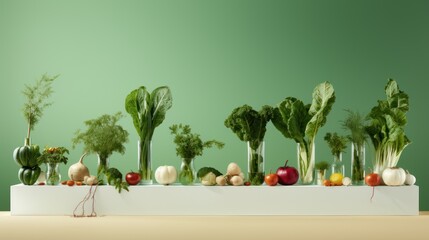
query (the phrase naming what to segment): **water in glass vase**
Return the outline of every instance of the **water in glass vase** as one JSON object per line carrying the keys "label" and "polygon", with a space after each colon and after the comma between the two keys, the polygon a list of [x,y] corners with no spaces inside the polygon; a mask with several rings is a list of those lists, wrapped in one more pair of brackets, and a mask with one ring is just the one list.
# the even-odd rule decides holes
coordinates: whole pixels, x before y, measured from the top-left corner
{"label": "water in glass vase", "polygon": [[264,181],[265,174],[264,167],[265,148],[265,144],[263,140],[262,142],[247,142],[248,152],[248,179],[252,185],[261,185]]}
{"label": "water in glass vase", "polygon": [[196,178],[196,173],[195,171],[193,158],[184,158],[182,159],[181,170],[179,174],[179,182],[183,185],[189,185],[193,184]]}

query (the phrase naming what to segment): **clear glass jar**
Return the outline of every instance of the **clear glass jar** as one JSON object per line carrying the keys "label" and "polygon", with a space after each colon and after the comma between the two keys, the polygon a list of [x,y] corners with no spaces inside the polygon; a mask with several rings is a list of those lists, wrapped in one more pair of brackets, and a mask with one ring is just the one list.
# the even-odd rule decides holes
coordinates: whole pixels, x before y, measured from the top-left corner
{"label": "clear glass jar", "polygon": [[194,159],[192,158],[183,158],[182,160],[181,169],[179,175],[179,182],[183,185],[189,185],[193,184],[196,179],[196,173],[194,165]]}
{"label": "clear glass jar", "polygon": [[106,175],[106,173],[109,168],[109,156],[106,156],[98,154],[98,162],[97,173],[97,177],[99,181],[99,183],[104,185],[108,183]]}
{"label": "clear glass jar", "polygon": [[334,155],[334,160],[331,166],[331,170],[332,174],[337,173],[339,173],[343,175],[341,176],[345,176],[345,166],[343,162],[342,161],[342,153],[337,154],[339,155]]}
{"label": "clear glass jar", "polygon": [[152,161],[152,142],[150,141],[138,141],[138,162],[139,172],[141,176],[141,179],[140,184],[147,185],[153,184],[153,180]]}
{"label": "clear glass jar", "polygon": [[46,174],[45,172],[46,184],[49,185],[57,185],[60,183],[61,179],[61,177],[59,169],[59,164],[61,163],[47,163],[46,166]]}
{"label": "clear glass jar", "polygon": [[316,183],[317,185],[321,185],[322,186],[325,179],[326,179],[326,175],[327,169],[317,169],[315,170],[316,176]]}
{"label": "clear glass jar", "polygon": [[265,153],[265,143],[264,141],[258,142],[247,142],[248,156],[248,180],[250,181],[251,185],[259,185],[263,184],[265,175],[264,163]]}
{"label": "clear glass jar", "polygon": [[359,144],[352,142],[351,147],[351,172],[352,184],[355,185],[364,185],[365,171],[365,143]]}
{"label": "clear glass jar", "polygon": [[297,143],[297,152],[298,166],[300,178],[300,184],[304,185],[308,185],[313,184],[314,180],[314,176],[315,172],[314,173],[315,159],[315,146],[314,142],[313,142],[308,145],[302,144]]}

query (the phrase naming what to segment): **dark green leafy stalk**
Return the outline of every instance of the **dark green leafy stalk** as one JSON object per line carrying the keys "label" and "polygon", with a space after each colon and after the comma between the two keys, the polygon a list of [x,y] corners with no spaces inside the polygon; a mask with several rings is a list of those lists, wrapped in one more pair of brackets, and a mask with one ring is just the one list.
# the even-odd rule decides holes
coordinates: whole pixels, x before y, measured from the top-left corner
{"label": "dark green leafy stalk", "polygon": [[327,81],[316,86],[312,94],[313,99],[311,104],[305,105],[302,101],[292,97],[288,97],[282,102],[277,105],[273,110],[273,117],[272,121],[275,127],[287,138],[293,139],[297,143],[299,144],[299,161],[298,159],[301,182],[304,183],[311,183],[313,180],[313,167],[311,160],[314,156],[312,156],[313,148],[316,136],[319,129],[325,125],[329,113],[336,99],[333,86]]}
{"label": "dark green leafy stalk", "polygon": [[143,180],[151,180],[152,176],[152,172],[150,168],[150,145],[154,132],[155,128],[159,126],[164,121],[167,110],[172,107],[172,96],[169,88],[165,86],[156,88],[152,93],[148,93],[146,87],[142,86],[139,88],[134,90],[126,97],[125,104],[126,111],[130,114],[133,119],[134,126],[140,138],[140,153],[139,157],[140,171]]}
{"label": "dark green leafy stalk", "polygon": [[47,106],[52,105],[52,102],[47,102],[47,100],[53,92],[52,87],[52,83],[58,76],[49,77],[46,73],[33,85],[25,85],[25,89],[22,92],[26,98],[26,102],[22,110],[27,121],[28,126],[27,137],[29,139],[31,134],[31,130],[34,130],[35,125],[39,122],[39,119],[43,116],[43,112]]}
{"label": "dark green leafy stalk", "polygon": [[263,177],[265,174],[261,168],[263,161],[263,157],[258,149],[260,148],[263,142],[266,130],[266,126],[273,116],[273,109],[269,106],[263,106],[261,110],[258,112],[248,105],[244,105],[234,109],[232,113],[227,118],[224,123],[226,127],[231,129],[239,138],[242,141],[248,142],[252,152],[250,155],[249,172],[249,180],[253,183],[251,184],[259,185],[263,183]]}
{"label": "dark green leafy stalk", "polygon": [[336,156],[338,159],[340,155],[346,149],[348,140],[347,137],[341,136],[340,136],[336,133],[326,133],[324,139],[328,144],[330,148],[332,155]]}
{"label": "dark green leafy stalk", "polygon": [[390,78],[385,88],[386,100],[379,100],[378,105],[372,108],[368,116],[370,123],[365,128],[372,142],[375,149],[376,155],[374,163],[374,172],[381,173],[386,167],[396,167],[402,152],[411,142],[405,134],[404,128],[407,122],[406,114],[409,109],[409,98],[407,94],[400,90],[397,84],[393,79]]}
{"label": "dark green leafy stalk", "polygon": [[348,116],[346,118],[342,123],[343,128],[349,132],[348,138],[352,143],[353,147],[352,174],[352,180],[353,184],[358,184],[363,183],[364,179],[364,166],[365,162],[364,155],[364,147],[368,136],[365,130],[365,117],[358,112],[355,112],[351,110],[345,110],[348,112]]}

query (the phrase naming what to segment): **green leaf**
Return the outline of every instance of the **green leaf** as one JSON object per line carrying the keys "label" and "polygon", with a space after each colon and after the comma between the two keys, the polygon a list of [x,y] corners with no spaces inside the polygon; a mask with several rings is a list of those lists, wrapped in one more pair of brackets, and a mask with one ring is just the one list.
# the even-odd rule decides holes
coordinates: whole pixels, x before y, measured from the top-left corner
{"label": "green leaf", "polygon": [[164,121],[167,110],[169,110],[172,106],[172,96],[169,88],[165,86],[164,86],[156,88],[152,93],[151,96],[151,102],[152,120],[152,124],[154,128],[158,126]]}
{"label": "green leaf", "polygon": [[309,113],[312,117],[308,123],[306,127],[305,134],[309,139],[314,139],[318,131],[326,122],[327,116],[331,110],[336,98],[333,86],[329,82],[325,82],[320,84],[314,89],[313,96],[313,100],[310,108]]}
{"label": "green leaf", "polygon": [[197,173],[197,177],[200,179],[207,175],[207,174],[211,172],[212,173],[216,175],[216,177],[219,176],[224,175],[216,169],[211,167],[202,167],[202,169],[201,167]]}

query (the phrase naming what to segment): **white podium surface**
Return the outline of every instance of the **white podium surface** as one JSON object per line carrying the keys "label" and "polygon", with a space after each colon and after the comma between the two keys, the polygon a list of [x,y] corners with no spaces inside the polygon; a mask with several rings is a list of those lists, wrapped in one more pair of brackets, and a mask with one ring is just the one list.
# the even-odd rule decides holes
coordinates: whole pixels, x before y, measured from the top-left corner
{"label": "white podium surface", "polygon": [[[95,196],[95,210],[98,215],[419,215],[419,186],[402,186],[398,187],[378,186],[374,188],[374,196],[371,201],[372,187],[364,186],[335,187],[311,186],[244,186],[237,187],[231,186],[203,186],[199,185],[189,186],[174,185],[170,186],[156,185],[147,186],[129,186],[129,192],[124,191],[120,194],[111,186],[99,186]],[[11,186],[11,215],[32,216],[57,216],[72,215],[74,209],[89,191],[90,186],[27,186],[19,184]],[[90,212],[92,202],[88,201],[86,205],[86,213]]]}

